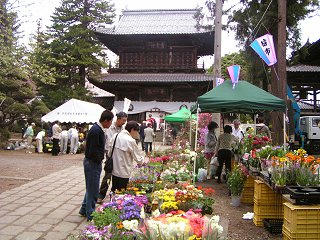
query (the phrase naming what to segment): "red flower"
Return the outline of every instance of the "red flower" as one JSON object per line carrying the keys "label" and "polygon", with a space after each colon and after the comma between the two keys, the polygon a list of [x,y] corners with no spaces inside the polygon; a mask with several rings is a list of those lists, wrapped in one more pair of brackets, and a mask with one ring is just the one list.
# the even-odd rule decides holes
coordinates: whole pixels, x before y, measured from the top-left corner
{"label": "red flower", "polygon": [[215,192],[214,189],[210,188],[204,188],[203,190],[206,195],[210,195],[214,193]]}
{"label": "red flower", "polygon": [[269,137],[265,136],[263,136],[262,139],[263,140],[267,142],[270,141]]}
{"label": "red flower", "polygon": [[253,141],[253,145],[258,145],[259,143],[259,141],[255,140]]}

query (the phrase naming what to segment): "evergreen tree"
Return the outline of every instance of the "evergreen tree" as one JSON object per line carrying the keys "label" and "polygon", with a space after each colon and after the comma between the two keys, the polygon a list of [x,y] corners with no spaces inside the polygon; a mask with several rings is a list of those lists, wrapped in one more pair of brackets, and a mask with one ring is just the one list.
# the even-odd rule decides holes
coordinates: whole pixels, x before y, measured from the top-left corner
{"label": "evergreen tree", "polygon": [[108,66],[104,60],[106,55],[104,51],[105,49],[101,43],[97,39],[92,28],[96,26],[106,25],[111,23],[114,16],[114,7],[105,0],[63,0],[60,7],[56,8],[52,17],[53,25],[48,29],[51,37],[49,46],[53,60],[49,65],[55,69],[55,79],[54,86],[49,86],[49,88],[42,89],[41,93],[45,96],[44,100],[50,109],[54,105],[63,103],[67,98],[76,97],[85,100],[88,98],[84,87],[86,78],[88,74],[100,74],[102,68]]}
{"label": "evergreen tree", "polygon": [[55,84],[55,74],[56,70],[54,66],[55,60],[52,56],[50,47],[48,41],[50,36],[41,30],[41,22],[39,19],[38,23],[37,31],[32,40],[30,44],[31,50],[28,55],[28,64],[30,79],[37,84],[37,90],[40,90],[49,86]]}
{"label": "evergreen tree", "polygon": [[[241,0],[241,1],[225,11],[223,13],[228,16],[228,24],[224,28],[224,30],[228,28],[236,32],[236,38],[244,47],[244,55],[247,62],[248,63],[247,68],[248,75],[247,80],[266,89],[270,81],[271,75],[270,71],[259,57],[249,46],[249,45],[254,39],[267,33],[271,33],[276,43],[278,34],[277,29],[278,15],[277,8],[278,10],[277,0]],[[301,44],[300,40],[301,32],[298,23],[319,9],[319,0],[287,0],[287,45],[293,49],[299,48]],[[210,16],[214,16],[215,4],[215,0],[206,0],[206,8]],[[195,15],[199,23],[204,16],[203,13]],[[262,19],[262,16],[265,11],[267,12]],[[266,11],[268,5],[269,9]],[[235,64],[239,64],[236,61]]]}
{"label": "evergreen tree", "polygon": [[10,6],[8,0],[1,0],[0,3],[0,131],[1,129],[0,136],[2,141],[6,140],[4,136],[8,137],[9,135],[3,133],[8,131],[8,129],[14,122],[26,117],[30,112],[29,107],[25,104],[26,100],[32,98],[34,94],[28,82],[23,60],[25,54],[24,49],[18,46],[17,39],[17,33],[19,26],[17,16],[15,12],[9,10]]}

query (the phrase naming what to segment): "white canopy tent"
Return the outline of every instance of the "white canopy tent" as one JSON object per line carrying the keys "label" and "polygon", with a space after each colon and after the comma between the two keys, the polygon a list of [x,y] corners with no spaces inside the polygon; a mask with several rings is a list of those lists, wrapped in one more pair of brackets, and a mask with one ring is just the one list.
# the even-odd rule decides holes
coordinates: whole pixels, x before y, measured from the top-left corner
{"label": "white canopy tent", "polygon": [[40,121],[47,122],[53,122],[58,121],[62,123],[64,122],[87,123],[94,123],[99,121],[101,114],[105,109],[101,106],[97,104],[83,101],[75,99],[71,99],[60,106],[42,117]]}

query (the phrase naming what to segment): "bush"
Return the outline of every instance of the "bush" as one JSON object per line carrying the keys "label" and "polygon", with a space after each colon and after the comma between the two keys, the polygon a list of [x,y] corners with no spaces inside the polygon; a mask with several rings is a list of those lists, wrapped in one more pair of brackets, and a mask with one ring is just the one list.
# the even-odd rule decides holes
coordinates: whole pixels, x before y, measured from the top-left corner
{"label": "bush", "polygon": [[246,179],[246,177],[244,173],[242,171],[239,166],[236,166],[228,175],[227,185],[231,192],[231,195],[234,196],[240,196],[242,192]]}
{"label": "bush", "polygon": [[10,133],[8,129],[9,128],[5,128],[1,129],[0,127],[0,148],[4,148],[6,145],[10,137]]}

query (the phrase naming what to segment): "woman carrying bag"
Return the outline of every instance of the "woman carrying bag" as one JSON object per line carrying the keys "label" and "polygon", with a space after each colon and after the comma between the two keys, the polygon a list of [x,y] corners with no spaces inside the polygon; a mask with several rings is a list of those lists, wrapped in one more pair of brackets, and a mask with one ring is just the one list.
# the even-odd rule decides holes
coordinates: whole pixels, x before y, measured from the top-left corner
{"label": "woman carrying bag", "polygon": [[[111,146],[115,145],[112,157],[113,161],[112,178],[112,186],[111,191],[114,192],[117,190],[125,189],[129,181],[130,175],[134,166],[134,162],[140,164],[144,162],[144,157],[140,153],[136,140],[139,139],[139,126],[137,122],[133,121],[129,121],[126,125],[125,129],[123,130],[111,140]],[[115,142],[116,136],[117,138]]]}
{"label": "woman carrying bag", "polygon": [[237,138],[233,135],[232,134],[232,128],[229,124],[224,127],[224,133],[219,136],[217,142],[215,150],[215,154],[214,157],[218,156],[217,157],[217,159],[219,163],[216,174],[218,178],[217,183],[221,183],[221,174],[224,163],[226,168],[226,173],[231,171],[231,161],[233,145],[234,143],[238,143],[238,138]]}

